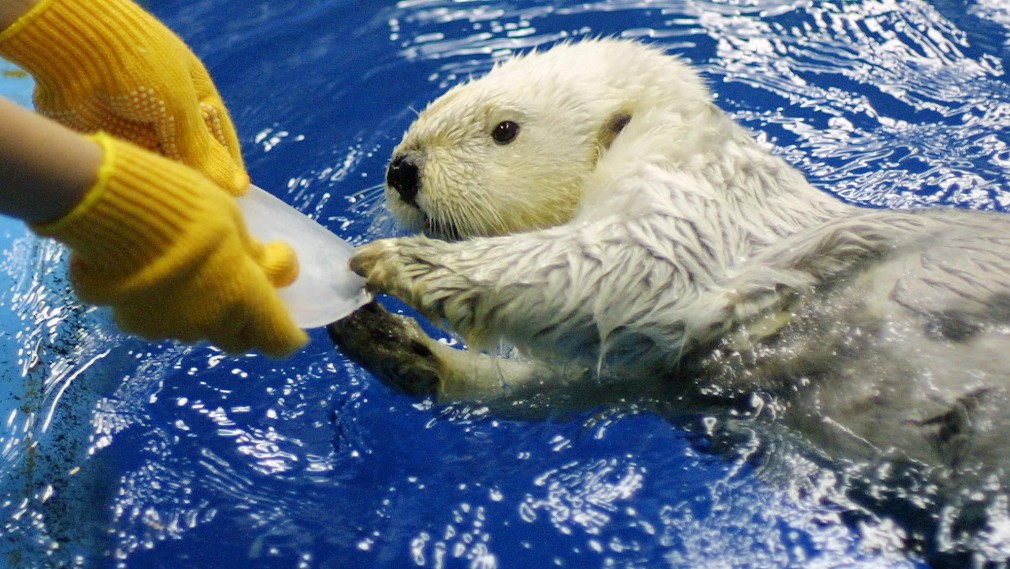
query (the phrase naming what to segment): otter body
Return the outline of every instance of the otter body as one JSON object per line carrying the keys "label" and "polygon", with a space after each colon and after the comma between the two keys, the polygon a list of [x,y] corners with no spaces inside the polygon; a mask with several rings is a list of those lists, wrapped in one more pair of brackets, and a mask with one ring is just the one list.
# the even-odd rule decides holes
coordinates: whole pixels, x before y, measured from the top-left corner
{"label": "otter body", "polygon": [[[699,76],[677,59],[635,42],[596,40],[562,45],[504,62],[482,78],[457,86],[424,110],[396,148],[387,177],[388,207],[405,226],[425,235],[376,241],[358,249],[350,264],[375,290],[398,296],[431,319],[464,336],[472,350],[453,350],[428,338],[406,319],[366,311],[331,329],[348,354],[406,390],[447,399],[502,399],[572,384],[583,386],[646,376],[690,399],[758,394],[772,402],[761,411],[807,438],[828,455],[844,461],[889,455],[941,470],[961,488],[995,477],[1002,486],[1010,454],[1010,369],[1004,359],[1010,351],[1010,216],[946,209],[914,211],[867,210],[845,204],[812,187],[799,172],[769,152],[717,108]],[[502,343],[516,346],[528,360],[505,360],[473,350]],[[369,341],[354,339],[371,322]]]}

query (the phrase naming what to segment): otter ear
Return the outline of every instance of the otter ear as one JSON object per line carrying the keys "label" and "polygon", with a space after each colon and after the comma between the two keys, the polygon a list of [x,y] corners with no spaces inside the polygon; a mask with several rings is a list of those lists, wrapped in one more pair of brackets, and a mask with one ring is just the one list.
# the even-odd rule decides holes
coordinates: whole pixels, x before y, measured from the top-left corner
{"label": "otter ear", "polygon": [[597,139],[600,152],[607,150],[632,118],[630,114],[625,112],[617,112],[612,115],[603,125],[600,129]]}

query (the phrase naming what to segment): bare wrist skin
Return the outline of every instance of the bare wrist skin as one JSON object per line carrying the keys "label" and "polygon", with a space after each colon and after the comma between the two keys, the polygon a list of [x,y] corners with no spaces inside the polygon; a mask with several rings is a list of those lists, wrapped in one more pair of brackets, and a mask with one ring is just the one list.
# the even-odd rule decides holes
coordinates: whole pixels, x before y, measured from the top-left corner
{"label": "bare wrist skin", "polygon": [[70,212],[94,183],[103,157],[102,149],[89,139],[51,120],[36,114],[8,100],[0,98],[0,138],[0,214],[16,217],[30,223],[44,223],[53,221]]}
{"label": "bare wrist skin", "polygon": [[40,0],[0,0],[0,31],[5,29],[15,22],[18,18],[32,8]]}

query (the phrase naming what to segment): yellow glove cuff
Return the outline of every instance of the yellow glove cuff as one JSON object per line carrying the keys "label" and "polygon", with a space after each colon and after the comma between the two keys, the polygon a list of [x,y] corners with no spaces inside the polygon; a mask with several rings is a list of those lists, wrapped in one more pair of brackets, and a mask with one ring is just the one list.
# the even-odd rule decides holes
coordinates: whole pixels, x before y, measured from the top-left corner
{"label": "yellow glove cuff", "polygon": [[83,133],[101,130],[198,169],[235,196],[244,193],[249,183],[233,123],[205,67],[179,37],[131,0],[43,0],[0,34],[0,55],[26,69],[36,80],[35,104],[39,112]]}
{"label": "yellow glove cuff", "polygon": [[257,348],[271,355],[286,355],[304,344],[308,337],[293,324],[273,286],[293,280],[297,270],[291,251],[282,244],[263,246],[249,236],[235,200],[192,169],[103,134],[91,137],[106,153],[95,184],[73,211],[53,223],[32,226],[38,234],[60,240],[74,252],[70,273],[79,297],[86,302],[112,306],[118,324],[126,331],[150,338],[175,338],[189,342],[205,339],[231,352]]}
{"label": "yellow glove cuff", "polygon": [[15,22],[5,29],[0,31],[0,46],[9,38],[17,34],[24,28],[30,25],[38,15],[48,8],[48,5],[54,0],[40,0],[26,12],[19,17]]}
{"label": "yellow glove cuff", "polygon": [[[126,144],[118,143],[107,135],[100,133],[89,137],[103,147],[104,157],[95,183],[77,206],[61,219],[31,227],[40,235],[57,239],[69,246],[92,273],[118,273],[124,265],[143,265],[154,259],[165,264],[161,256],[176,240],[186,239],[189,247],[211,247],[220,227],[209,226],[194,232],[200,220],[193,218],[212,208],[228,209],[228,199],[214,200],[215,196],[192,190],[206,185],[197,172],[184,168],[175,168],[173,174],[178,175],[169,181],[162,174],[166,160]],[[162,270],[171,271],[178,267],[166,266]]]}

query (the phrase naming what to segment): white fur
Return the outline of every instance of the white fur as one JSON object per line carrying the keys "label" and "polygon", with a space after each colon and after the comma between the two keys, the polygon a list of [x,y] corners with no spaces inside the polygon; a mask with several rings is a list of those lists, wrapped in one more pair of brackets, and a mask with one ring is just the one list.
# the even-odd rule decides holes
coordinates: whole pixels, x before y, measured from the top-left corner
{"label": "white fur", "polygon": [[[606,351],[629,350],[628,357],[639,359],[644,334],[661,350],[680,351],[689,341],[707,338],[714,321],[725,321],[729,291],[719,285],[731,267],[756,249],[809,225],[839,216],[850,209],[809,186],[802,176],[762,148],[714,106],[701,78],[676,59],[634,42],[602,40],[563,45],[503,63],[482,79],[455,87],[423,111],[393,153],[413,152],[419,156],[422,182],[415,209],[387,189],[389,207],[408,228],[425,229],[424,219],[438,220],[432,228],[450,225],[462,237],[510,234],[509,238],[447,245],[418,239],[379,243],[362,249],[354,262],[366,268],[372,285],[410,301],[436,318],[444,318],[472,342],[491,343],[501,338],[530,351],[567,357],[604,356]],[[431,271],[384,276],[394,246],[429,247],[438,265],[446,263],[446,281]],[[621,112],[633,117],[609,149],[601,149],[598,137],[611,118]],[[506,146],[495,144],[488,133],[506,118],[522,125],[518,139]],[[451,298],[437,290],[451,285],[447,279],[472,275],[482,280],[458,285],[458,297]],[[481,285],[495,289],[492,295],[470,304]],[[515,233],[556,226],[552,231]]]}
{"label": "white fur", "polygon": [[[675,58],[634,42],[598,40],[560,46],[505,62],[484,77],[456,87],[423,111],[394,152],[415,158],[421,175],[414,206],[388,190],[389,207],[405,226],[430,235],[384,240],[361,247],[350,262],[374,289],[395,295],[482,347],[505,341],[535,357],[530,361],[503,360],[471,350],[460,351],[431,340],[411,320],[371,307],[330,328],[343,352],[410,393],[432,393],[443,399],[547,399],[565,390],[564,404],[628,398],[689,409],[725,409],[773,419],[843,461],[909,460],[937,473],[923,487],[939,491],[937,548],[955,555],[968,551],[972,559],[1004,562],[1010,539],[985,524],[1005,519],[1010,436],[1010,216],[943,209],[908,212],[857,209],[810,186],[799,172],[763,149],[714,105],[699,76]],[[510,144],[495,144],[490,133],[504,119],[520,124],[519,136]],[[903,472],[902,468],[880,467],[873,477]],[[576,389],[555,389],[558,381],[576,383]]]}
{"label": "white fur", "polygon": [[[714,105],[701,79],[683,63],[650,47],[628,41],[598,40],[562,45],[503,63],[484,77],[456,87],[423,111],[393,154],[409,152],[420,158],[421,182],[415,208],[389,192],[389,208],[410,228],[465,238],[454,243],[422,236],[377,241],[358,250],[351,264],[375,289],[400,297],[437,322],[444,322],[479,347],[506,341],[545,363],[584,366],[599,375],[676,377],[701,389],[785,393],[784,419],[829,449],[892,450],[932,463],[949,464],[972,455],[983,464],[1007,462],[996,449],[1010,439],[1005,413],[952,424],[960,409],[969,414],[1002,407],[975,401],[1005,401],[1010,375],[1002,357],[1010,346],[1010,223],[1005,216],[946,210],[903,212],[857,209],[811,187],[799,172],[765,150]],[[510,370],[508,384],[497,389],[486,365],[464,364],[432,347],[445,372],[439,394],[460,397],[500,394],[524,380]],[[496,144],[489,134],[502,119],[520,123],[520,135],[509,145]],[[631,119],[615,138],[606,128],[623,113]],[[971,426],[986,422],[1001,426],[985,432]]]}

